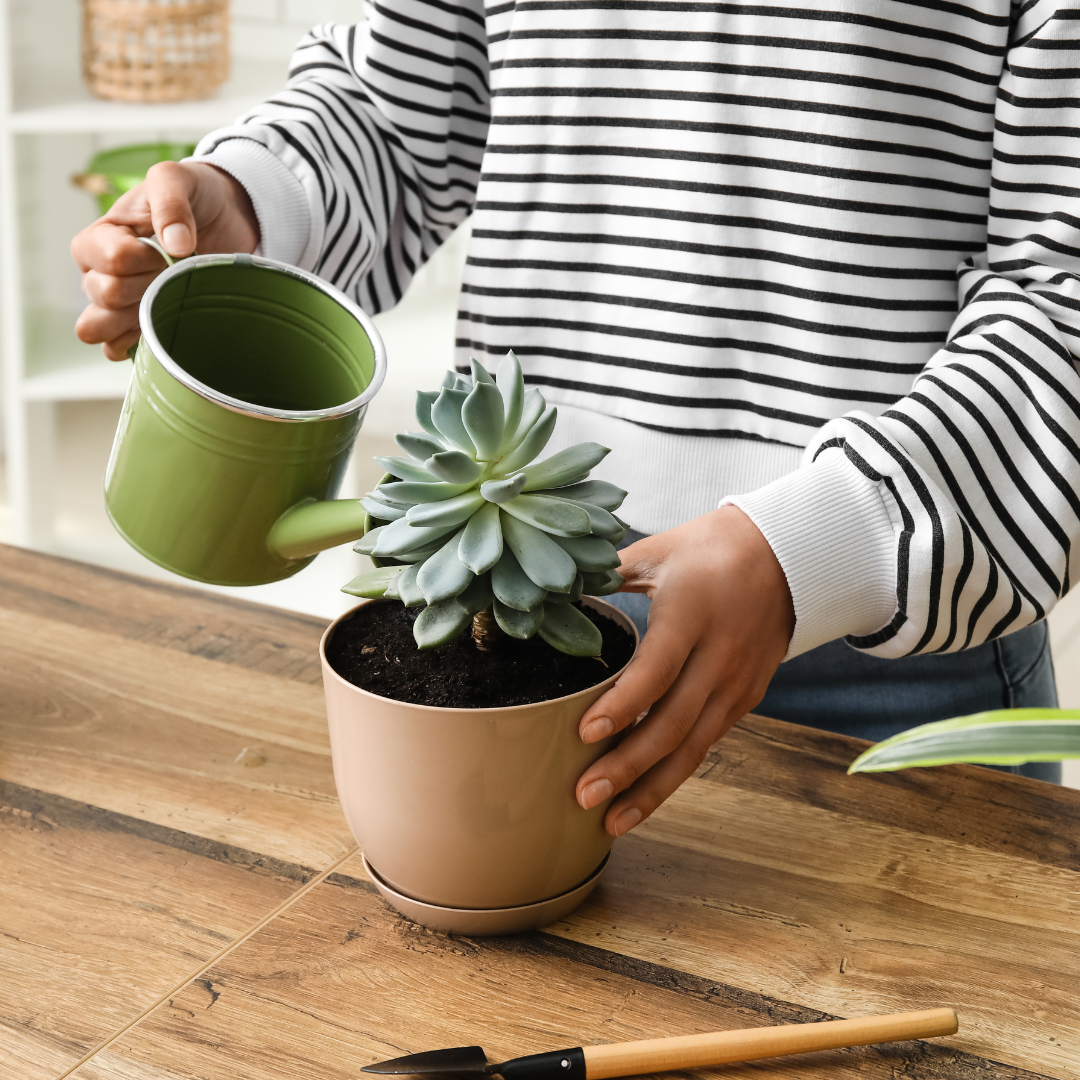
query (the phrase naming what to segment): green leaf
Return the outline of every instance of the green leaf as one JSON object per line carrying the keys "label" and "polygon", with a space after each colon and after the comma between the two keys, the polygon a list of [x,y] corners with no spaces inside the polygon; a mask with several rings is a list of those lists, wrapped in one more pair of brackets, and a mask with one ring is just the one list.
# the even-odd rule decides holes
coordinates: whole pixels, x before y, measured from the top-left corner
{"label": "green leaf", "polygon": [[485,503],[469,520],[459,545],[459,559],[476,574],[485,574],[497,563],[503,552],[503,541],[498,508],[495,503]]}
{"label": "green leaf", "polygon": [[414,639],[420,649],[428,649],[446,644],[458,636],[471,623],[471,616],[452,598],[440,603],[428,606],[419,614],[413,626]]}
{"label": "green leaf", "polygon": [[582,481],[595,466],[611,451],[597,443],[587,442],[568,447],[545,460],[529,467],[527,471],[528,480],[523,490],[530,492],[542,489],[556,487]]}
{"label": "green leaf", "polygon": [[388,525],[372,531],[364,537],[362,543],[374,535],[376,538],[374,545],[361,553],[384,557],[401,557],[408,553],[417,551],[440,540],[454,527],[452,526],[417,527],[409,524],[407,518],[402,518]]}
{"label": "green leaf", "polygon": [[408,565],[397,581],[398,596],[408,608],[424,605],[425,601],[416,580],[418,572],[423,563],[418,562]]}
{"label": "green leaf", "polygon": [[417,577],[417,584],[429,606],[460,595],[474,578],[471,571],[461,563],[458,554],[458,544],[464,530],[460,530],[420,567]]}
{"label": "green leaf", "polygon": [[460,495],[469,490],[472,484],[453,484],[440,482],[425,484],[408,481],[385,483],[377,488],[378,493],[393,501],[403,503],[408,507],[417,503],[440,501]]}
{"label": "green leaf", "polygon": [[478,380],[462,406],[461,417],[464,427],[476,449],[477,457],[488,462],[495,458],[503,441],[504,431],[503,400],[494,382]]}
{"label": "green leaf", "polygon": [[553,535],[568,537],[579,537],[588,535],[590,531],[590,520],[588,512],[569,501],[533,495],[522,495],[501,505],[501,509],[526,523]]}
{"label": "green leaf", "polygon": [[414,410],[417,421],[426,432],[437,440],[441,440],[441,434],[433,422],[431,416],[432,407],[440,395],[436,392],[418,391],[416,395],[416,401]]}
{"label": "green leaf", "polygon": [[456,597],[458,603],[472,616],[492,605],[494,597],[489,574],[475,577],[466,589]]}
{"label": "green leaf", "polygon": [[583,594],[595,596],[605,596],[618,591],[625,580],[615,569],[602,573],[582,572],[583,586]]}
{"label": "green leaf", "polygon": [[361,504],[371,517],[388,522],[396,520],[405,515],[406,510],[382,502],[370,496],[360,500]]}
{"label": "green leaf", "polygon": [[455,372],[454,375],[453,389],[461,391],[467,394],[472,391],[473,385],[471,377],[465,373]]}
{"label": "green leaf", "polygon": [[507,474],[515,472],[527,465],[543,450],[553,433],[557,417],[557,409],[550,406],[524,437],[518,446],[499,462],[499,470]]}
{"label": "green leaf", "polygon": [[500,504],[508,502],[519,495],[526,481],[525,473],[518,473],[513,476],[500,480],[487,480],[480,486],[480,493],[490,502]]}
{"label": "green leaf", "polygon": [[627,491],[605,481],[591,480],[556,489],[544,490],[544,494],[596,505],[610,512],[617,510],[626,497]]}
{"label": "green leaf", "polygon": [[512,551],[505,547],[500,559],[491,570],[491,583],[494,594],[502,603],[517,610],[526,611],[534,609],[542,604],[547,595],[547,591],[538,585],[526,575]]}
{"label": "green leaf", "polygon": [[552,603],[565,604],[576,603],[582,596],[584,583],[583,576],[579,573],[571,587],[570,592],[565,594],[550,592],[547,597],[547,602]]}
{"label": "green leaf", "polygon": [[958,763],[1009,765],[1080,758],[1080,710],[1029,708],[988,711],[917,726],[876,744],[857,758],[849,768],[848,773],[890,771],[904,768],[933,766]]}
{"label": "green leaf", "polygon": [[598,536],[585,536],[570,538],[555,536],[553,541],[570,556],[580,570],[584,572],[599,573],[614,569],[622,563],[613,543]]}
{"label": "green leaf", "polygon": [[461,417],[461,410],[467,395],[463,390],[443,389],[431,409],[431,418],[441,435],[453,446],[471,455],[475,455],[475,448],[463,424]]}
{"label": "green leaf", "polygon": [[417,504],[408,511],[407,519],[411,527],[434,527],[441,526],[452,527],[466,522],[475,512],[486,504],[481,494],[477,491],[468,491],[461,495],[444,501]]}
{"label": "green leaf", "polygon": [[500,364],[496,373],[496,382],[503,400],[504,416],[504,434],[500,452],[506,452],[510,447],[510,443],[517,431],[521,419],[524,395],[524,384],[520,365],[512,349]]}
{"label": "green leaf", "polygon": [[577,575],[578,568],[570,555],[546,533],[500,510],[500,521],[505,541],[515,556],[526,575],[537,585],[549,591],[564,593],[569,591]]}
{"label": "green leaf", "polygon": [[341,588],[341,591],[355,596],[367,598],[377,598],[383,596],[390,585],[396,581],[403,571],[401,566],[391,566],[367,570],[354,578]]}
{"label": "green leaf", "polygon": [[441,442],[424,433],[406,432],[395,435],[395,440],[400,447],[413,458],[422,463],[433,455],[443,452],[445,448]]}
{"label": "green leaf", "polygon": [[396,555],[393,557],[402,562],[421,565],[440,550],[442,546],[442,540],[419,549],[411,550],[408,552]]}
{"label": "green leaf", "polygon": [[359,554],[370,555],[386,530],[389,528],[389,523],[370,530],[354,544],[353,550]]}
{"label": "green leaf", "polygon": [[430,474],[445,482],[474,484],[484,471],[484,467],[476,462],[473,458],[461,451],[441,451],[426,460],[425,467]]}
{"label": "green leaf", "polygon": [[544,604],[544,619],[538,631],[543,640],[559,651],[570,655],[591,657],[600,655],[603,642],[600,630],[574,605],[549,603]]}
{"label": "green leaf", "polygon": [[508,635],[516,639],[525,640],[533,636],[539,629],[545,618],[545,604],[541,604],[531,611],[522,611],[501,603],[496,597],[493,607],[494,614],[499,627]]}
{"label": "green leaf", "polygon": [[516,429],[513,434],[505,443],[503,453],[507,455],[515,449],[535,425],[542,415],[547,407],[546,401],[538,389],[534,387],[524,391],[521,412],[521,416]]}
{"label": "green leaf", "polygon": [[428,484],[436,482],[438,478],[430,473],[424,466],[406,458],[390,457],[377,457],[373,458],[377,464],[387,472],[403,480],[413,481]]}

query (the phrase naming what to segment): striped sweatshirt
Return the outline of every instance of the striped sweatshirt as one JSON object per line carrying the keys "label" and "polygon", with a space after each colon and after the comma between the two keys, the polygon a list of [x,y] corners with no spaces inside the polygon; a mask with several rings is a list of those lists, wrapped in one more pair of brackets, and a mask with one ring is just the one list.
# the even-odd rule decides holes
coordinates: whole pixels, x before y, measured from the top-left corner
{"label": "striped sweatshirt", "polygon": [[298,46],[284,91],[202,142],[196,156],[231,172],[250,193],[262,230],[262,253],[313,270],[375,312],[395,304],[422,263],[469,214],[473,222],[458,319],[459,363],[474,355],[491,368],[513,347],[530,381],[560,406],[561,442],[593,437],[615,448],[599,473],[631,490],[625,517],[642,532],[667,528],[726,499],[744,509],[771,543],[791,586],[797,622],[789,657],[837,637],[884,657],[968,648],[1041,619],[1069,587],[1071,545],[1080,532],[1080,384],[1074,355],[1080,333],[1080,53],[1077,12],[1053,0],[809,0],[802,4],[657,0],[372,0],[364,24],[317,26]]}

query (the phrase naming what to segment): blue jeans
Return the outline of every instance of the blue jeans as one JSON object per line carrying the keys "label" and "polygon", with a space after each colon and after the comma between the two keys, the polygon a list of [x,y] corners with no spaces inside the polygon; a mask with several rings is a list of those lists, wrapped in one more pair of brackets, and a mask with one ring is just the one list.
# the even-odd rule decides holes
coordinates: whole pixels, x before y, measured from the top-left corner
{"label": "blue jeans", "polygon": [[[919,724],[985,710],[1020,707],[1055,707],[1058,702],[1046,623],[1042,622],[963,652],[884,659],[859,652],[838,639],[781,664],[756,710],[759,714],[876,742]],[[644,595],[626,593],[605,597],[629,615],[644,637],[650,601]],[[1061,763],[1030,763],[1025,765],[1000,767],[1005,771],[1060,784]],[[621,547],[640,539],[642,534],[630,532]]]}

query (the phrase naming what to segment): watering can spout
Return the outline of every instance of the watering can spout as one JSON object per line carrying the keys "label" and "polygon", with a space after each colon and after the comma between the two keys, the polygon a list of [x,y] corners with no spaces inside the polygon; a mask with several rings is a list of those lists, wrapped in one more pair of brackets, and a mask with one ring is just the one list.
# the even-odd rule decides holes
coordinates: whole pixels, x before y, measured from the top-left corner
{"label": "watering can spout", "polygon": [[319,501],[309,498],[285,511],[273,525],[267,538],[267,544],[272,552],[288,560],[300,559],[347,542],[359,539],[364,533],[365,510],[359,501],[352,499]]}

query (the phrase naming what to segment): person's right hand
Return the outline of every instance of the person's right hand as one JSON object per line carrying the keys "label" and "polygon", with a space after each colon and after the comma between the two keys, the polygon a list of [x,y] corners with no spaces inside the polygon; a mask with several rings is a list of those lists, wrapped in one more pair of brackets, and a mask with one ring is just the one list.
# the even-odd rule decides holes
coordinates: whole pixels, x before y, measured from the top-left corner
{"label": "person's right hand", "polygon": [[160,255],[135,237],[156,235],[167,252],[177,258],[189,255],[198,248],[200,253],[253,252],[260,240],[258,221],[246,191],[233,177],[209,164],[192,162],[162,162],[150,168],[145,181],[119,198],[106,214],[74,237],[71,253],[83,272],[82,289],[91,302],[76,321],[76,335],[85,343],[102,343],[103,352],[111,361],[125,359],[130,346],[139,340],[138,310],[141,297],[152,280],[165,268]]}

